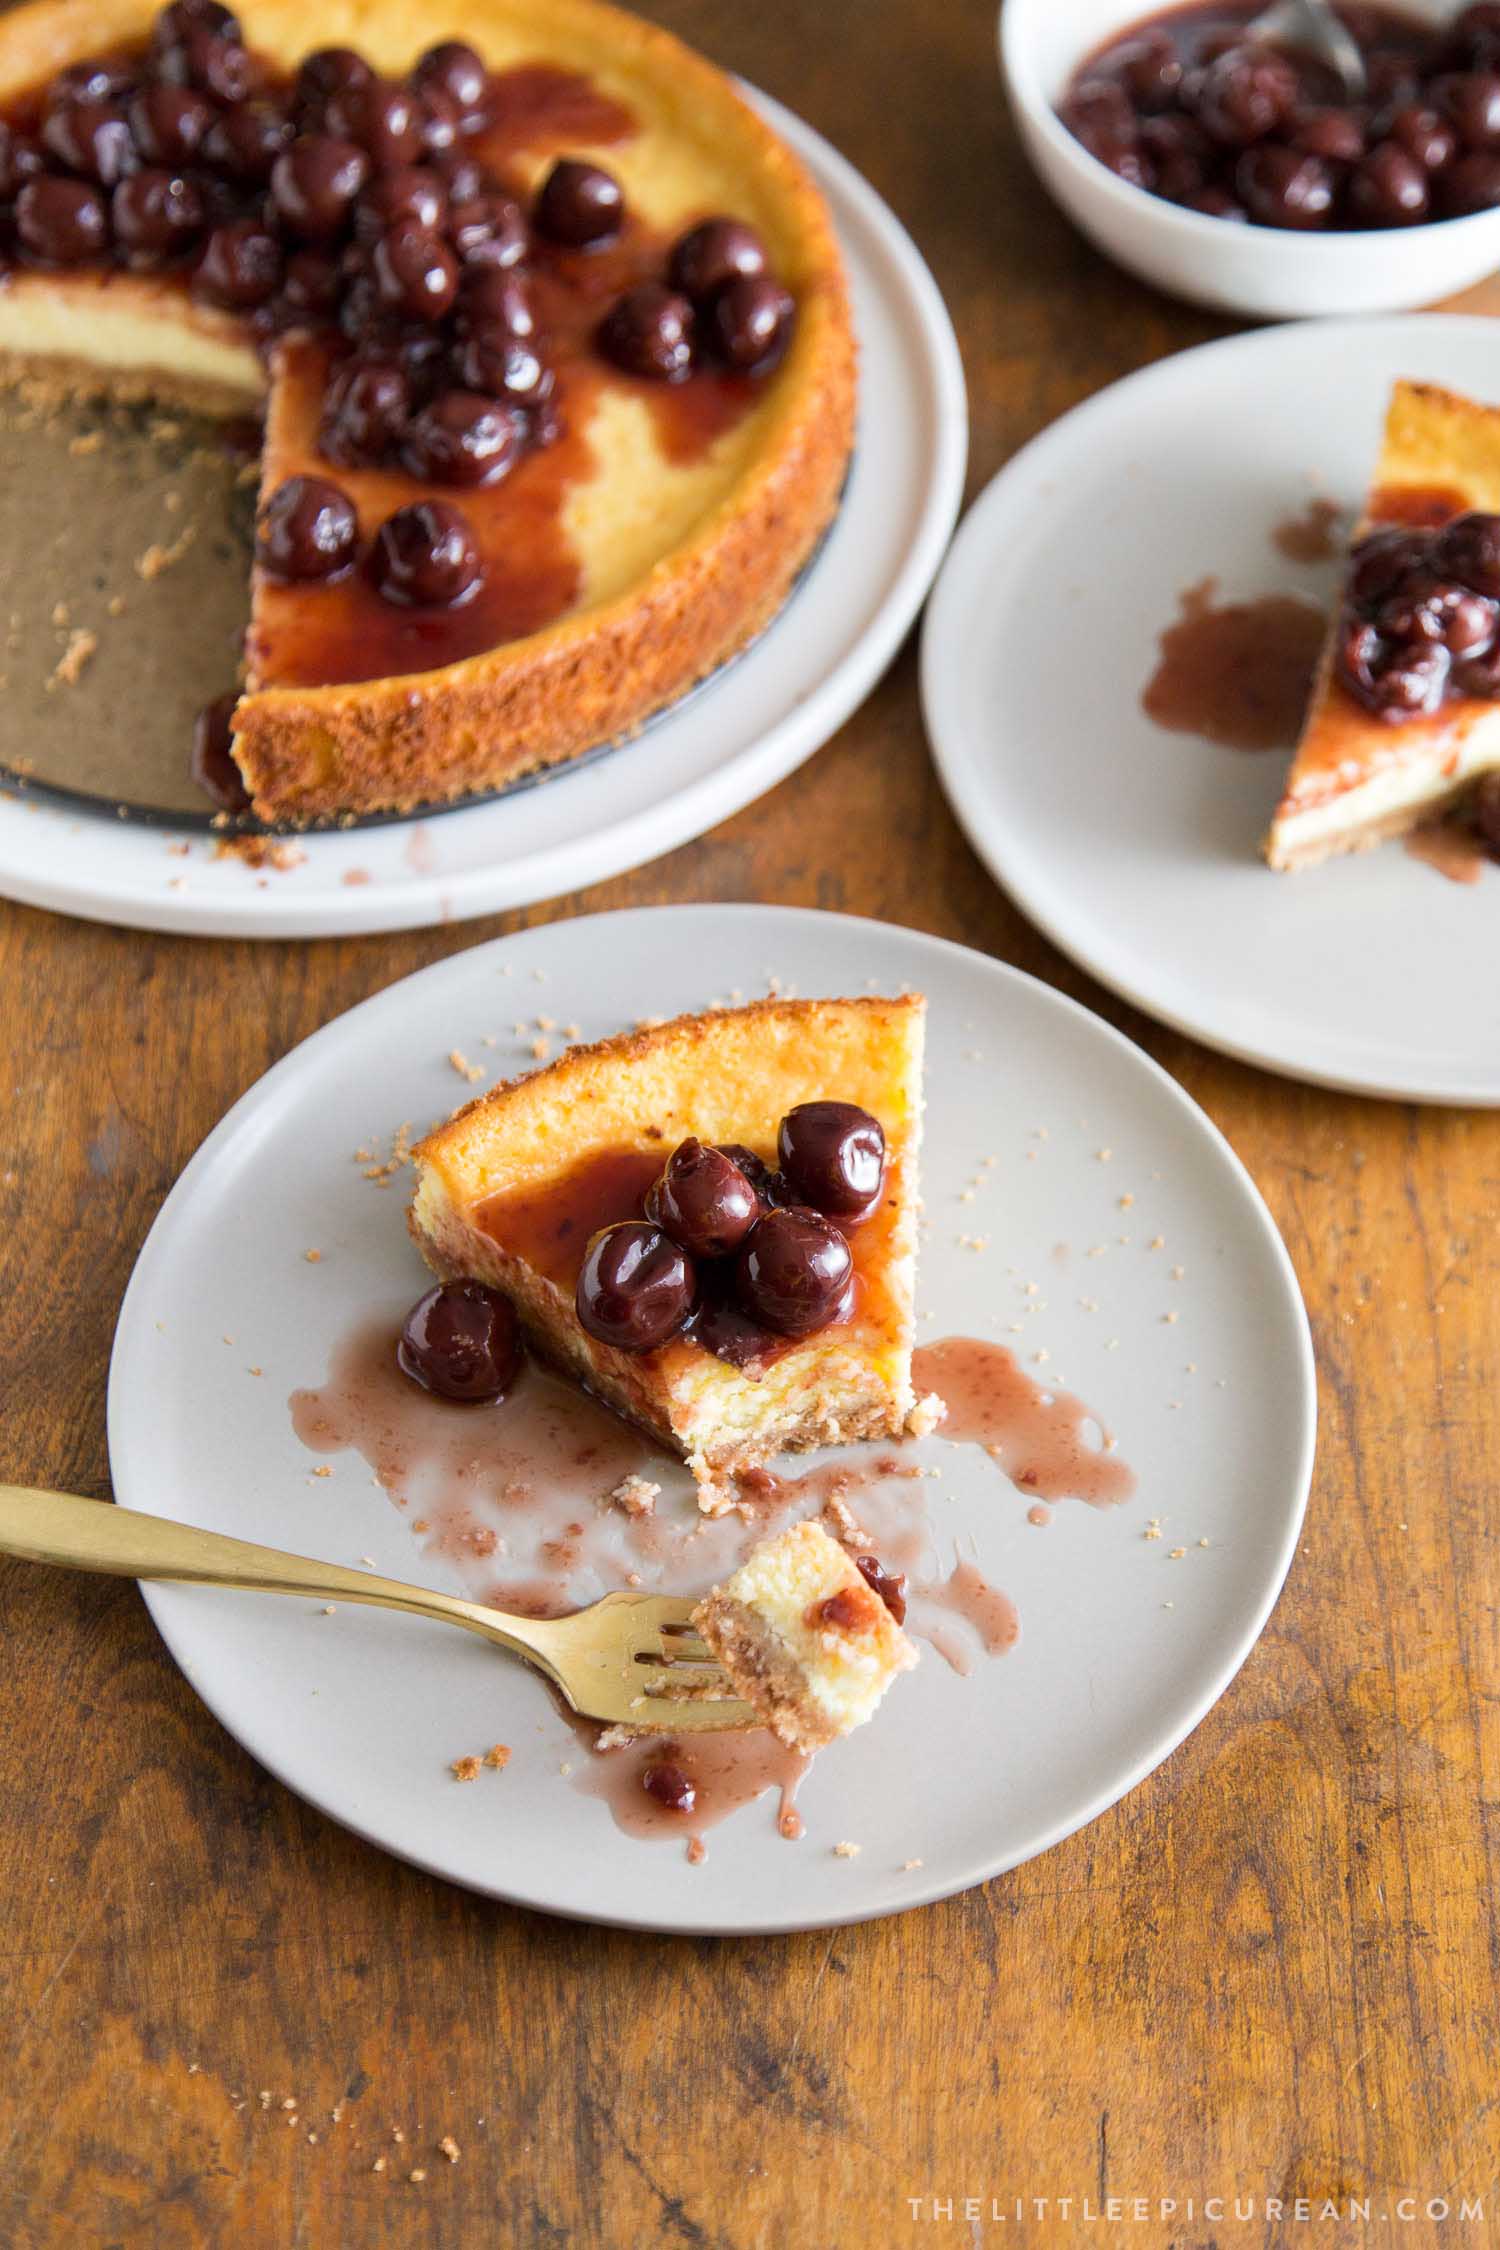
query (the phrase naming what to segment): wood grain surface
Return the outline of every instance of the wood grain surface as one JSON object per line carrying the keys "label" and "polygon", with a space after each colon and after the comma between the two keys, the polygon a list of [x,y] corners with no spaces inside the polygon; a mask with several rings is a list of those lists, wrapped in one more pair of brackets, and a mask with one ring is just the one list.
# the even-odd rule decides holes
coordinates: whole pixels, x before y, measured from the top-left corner
{"label": "wood grain surface", "polygon": [[[1159,1059],[1224,1129],[1269,1198],[1308,1296],[1321,1370],[1322,1440],[1306,1535],[1270,1629],[1220,1706],[1158,1773],[1080,1836],[969,1896],[872,1926],[779,1941],[687,1942],[595,1931],[492,1906],[387,1860],[288,1796],[225,1736],[166,1658],[133,1587],[0,1564],[0,1963],[0,2242],[14,2250],[553,2245],[837,2245],[1104,2238],[1081,2199],[1176,2197],[1179,2214],[1124,2215],[1130,2241],[1198,2244],[1500,2237],[1498,1417],[1500,1116],[1417,1110],[1305,1090],[1216,1057],[1125,1009],[1070,967],[1001,898],[959,837],[927,763],[911,648],[838,738],[763,803],[671,858],[525,919],[667,900],[757,899],[852,910],[964,940],[1081,998]],[[151,1219],[191,1150],[269,1063],[356,1000],[517,920],[342,942],[262,946],[158,938],[0,907],[3,1475],[105,1494],[104,1380],[116,1307]],[[1026,169],[997,93],[991,0],[666,1],[648,11],[795,106],[860,165],[914,231],[955,313],[973,404],[972,490],[1052,418],[1109,380],[1225,327],[1105,267],[1050,207]],[[1416,2197],[1406,2225],[1296,2224],[1291,2199]],[[1015,2219],[1015,2198],[1073,2197],[1072,2211]],[[1488,2196],[1486,2224],[1459,2226],[1460,2196]],[[1433,2196],[1454,2200],[1448,2228],[1422,2214]]]}

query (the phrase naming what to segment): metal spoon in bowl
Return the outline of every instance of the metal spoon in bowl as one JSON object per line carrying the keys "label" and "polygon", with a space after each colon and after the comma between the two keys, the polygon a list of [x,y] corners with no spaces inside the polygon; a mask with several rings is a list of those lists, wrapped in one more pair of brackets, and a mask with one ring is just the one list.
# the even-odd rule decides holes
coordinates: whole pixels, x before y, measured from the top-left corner
{"label": "metal spoon in bowl", "polygon": [[1353,36],[1337,15],[1330,0],[1276,0],[1249,23],[1244,34],[1247,40],[1311,53],[1328,66],[1340,81],[1346,100],[1361,100],[1367,92],[1367,76],[1363,55]]}

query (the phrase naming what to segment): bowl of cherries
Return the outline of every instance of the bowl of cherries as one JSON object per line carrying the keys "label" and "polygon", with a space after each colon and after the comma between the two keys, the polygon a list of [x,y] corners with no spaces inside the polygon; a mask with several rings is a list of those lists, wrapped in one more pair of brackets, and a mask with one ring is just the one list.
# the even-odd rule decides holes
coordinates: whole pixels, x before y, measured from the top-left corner
{"label": "bowl of cherries", "polygon": [[1250,35],[1264,0],[1193,0],[1147,14],[1123,0],[1005,0],[1000,21],[1001,65],[1020,132],[1041,181],[1090,239],[1118,262],[1173,294],[1247,315],[1280,317],[1377,312],[1421,305],[1468,286],[1500,267],[1500,4],[1412,0],[1409,6],[1339,4],[1337,12],[1359,48],[1365,86],[1356,96],[1317,55]]}

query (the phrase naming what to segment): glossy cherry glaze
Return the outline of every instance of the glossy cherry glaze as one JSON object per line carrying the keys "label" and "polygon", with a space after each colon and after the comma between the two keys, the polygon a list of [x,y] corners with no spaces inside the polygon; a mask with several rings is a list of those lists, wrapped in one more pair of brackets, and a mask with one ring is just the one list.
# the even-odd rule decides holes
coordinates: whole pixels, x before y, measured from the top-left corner
{"label": "glossy cherry glaze", "polygon": [[1153,14],[1112,39],[1080,64],[1059,107],[1060,118],[1087,149],[1122,180],[1189,209],[1237,222],[1302,231],[1397,228],[1500,205],[1500,19],[1493,5],[1469,6],[1438,28],[1379,5],[1344,6],[1339,12],[1363,51],[1369,83],[1366,98],[1350,103],[1329,68],[1306,51],[1277,51],[1243,36],[1260,0],[1214,0]]}

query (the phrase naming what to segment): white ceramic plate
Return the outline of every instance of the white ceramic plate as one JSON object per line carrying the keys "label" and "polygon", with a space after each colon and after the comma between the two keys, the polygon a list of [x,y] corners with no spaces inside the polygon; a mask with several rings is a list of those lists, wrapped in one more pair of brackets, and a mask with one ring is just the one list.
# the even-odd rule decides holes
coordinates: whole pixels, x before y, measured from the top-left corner
{"label": "white ceramic plate", "polygon": [[1008,464],[966,517],[929,607],[923,643],[923,700],[940,773],[955,810],[989,869],[1048,936],[1103,982],[1166,1022],[1236,1056],[1316,1083],[1387,1096],[1471,1104],[1500,1104],[1500,984],[1473,970],[1500,946],[1500,872],[1469,888],[1450,883],[1394,845],[1286,877],[1269,873],[1257,855],[1287,764],[1279,754],[1249,755],[1155,727],[1139,702],[1182,591],[1212,575],[1226,600],[1282,591],[1331,602],[1338,566],[1301,567],[1275,552],[1270,534],[1318,492],[1355,508],[1368,487],[1391,383],[1400,376],[1431,380],[1484,399],[1500,399],[1492,320],[1418,316],[1279,327],[1203,347],[1145,369],[1075,410]]}
{"label": "white ceramic plate", "polygon": [[[915,1452],[943,1476],[921,1486],[942,1570],[959,1547],[1020,1606],[1020,1643],[961,1679],[930,1648],[868,1727],[818,1758],[801,1789],[806,1837],[786,1843],[765,1796],[709,1832],[707,1864],[689,1866],[681,1844],[634,1840],[557,1768],[587,1758],[537,1682],[476,1640],[400,1616],[193,1588],[151,1588],[151,1610],[185,1674],[225,1726],[288,1786],[379,1845],[478,1891],[588,1919],[677,1931],[778,1931],[876,1916],[945,1894],[1026,1860],[1095,1816],[1166,1756],[1220,1695],[1259,1634],[1294,1550],[1310,1473],[1315,1405],[1308,1329],[1289,1261],[1257,1192],[1221,1137],[1170,1079],[1111,1029],[1048,989],[977,954],[896,928],[809,912],[709,905],[569,921],[471,950],[385,991],[308,1040],[246,1095],[198,1152],[160,1212],[124,1300],[111,1373],[108,1423],[115,1492],[124,1505],[431,1584],[457,1586],[351,1453],[319,1481],[288,1420],[288,1394],[321,1380],[338,1339],[375,1308],[399,1317],[424,1281],[405,1234],[402,1193],[374,1188],[350,1154],[381,1129],[443,1112],[464,1092],[445,1057],[456,1046],[506,1072],[519,1066],[512,1020],[542,1011],[591,1035],[779,980],[808,994],[919,987],[931,1000],[922,1334],[996,1338],[1096,1406],[1140,1480],[1136,1498],[1109,1512],[1063,1501],[1044,1530],[1028,1523],[1028,1501],[978,1448],[930,1438]],[[501,1738],[516,1752],[506,1773],[455,1787],[447,1761]],[[681,1478],[659,1505],[693,1515]]]}
{"label": "white ceramic plate", "polygon": [[804,580],[764,637],[708,686],[625,749],[493,804],[413,822],[304,839],[305,861],[289,870],[256,874],[236,859],[214,860],[208,840],[129,825],[0,794],[0,894],[98,920],[216,936],[306,937],[411,928],[514,908],[604,879],[678,847],[764,794],[825,742],[868,694],[907,633],[944,551],[960,503],[968,437],[963,375],[953,332],[937,288],[910,238],[880,198],[827,143],[767,97],[753,97],[808,163],[828,200],[847,261],[861,355],[860,418],[855,462],[837,521]]}

